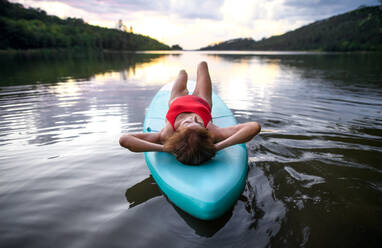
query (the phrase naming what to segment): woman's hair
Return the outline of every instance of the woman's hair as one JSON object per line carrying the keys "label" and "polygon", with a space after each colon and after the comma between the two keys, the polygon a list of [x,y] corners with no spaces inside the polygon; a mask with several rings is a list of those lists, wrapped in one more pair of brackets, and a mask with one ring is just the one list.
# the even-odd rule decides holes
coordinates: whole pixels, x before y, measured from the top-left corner
{"label": "woman's hair", "polygon": [[216,150],[214,144],[214,138],[212,134],[207,130],[203,128],[198,129],[185,128],[176,131],[165,143],[166,149],[172,151],[178,161],[184,164],[193,165],[198,165],[212,158],[216,154]]}

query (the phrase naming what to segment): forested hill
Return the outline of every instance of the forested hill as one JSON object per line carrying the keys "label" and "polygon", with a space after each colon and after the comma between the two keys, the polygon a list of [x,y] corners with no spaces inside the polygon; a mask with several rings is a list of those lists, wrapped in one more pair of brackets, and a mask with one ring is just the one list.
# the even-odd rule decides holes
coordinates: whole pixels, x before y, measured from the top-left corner
{"label": "forested hill", "polygon": [[202,48],[200,50],[293,50],[311,50],[334,51],[382,51],[382,11],[380,7],[377,6],[373,7],[363,7],[350,12],[319,21],[313,23],[302,27],[279,36],[273,36],[267,39],[256,41],[249,38],[241,38],[227,41],[214,45]]}
{"label": "forested hill", "polygon": [[58,17],[47,15],[45,11],[39,9],[25,8],[19,4],[9,2],[5,0],[0,0],[0,49],[26,49],[49,48],[79,48],[100,49],[123,50],[169,50],[170,47],[151,38],[146,36],[125,32],[115,29],[104,28],[87,24],[82,19],[70,18],[62,19]]}

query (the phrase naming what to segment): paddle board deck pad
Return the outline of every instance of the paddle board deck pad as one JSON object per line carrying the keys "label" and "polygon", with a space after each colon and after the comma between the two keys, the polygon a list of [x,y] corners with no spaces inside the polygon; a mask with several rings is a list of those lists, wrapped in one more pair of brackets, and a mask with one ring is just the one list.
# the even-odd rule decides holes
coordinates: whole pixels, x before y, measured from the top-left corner
{"label": "paddle board deck pad", "polygon": [[[244,189],[248,168],[247,164],[248,160],[247,152],[245,144],[240,144],[231,146],[217,152],[216,156],[210,160],[198,166],[185,165],[177,161],[174,155],[164,152],[145,152],[145,159],[153,177],[160,188],[170,201],[183,210],[191,215],[200,219],[207,220],[218,218],[231,208],[235,203]],[[168,110],[168,102],[172,87],[172,83],[165,85],[157,92],[147,110],[144,123],[143,132],[159,132],[165,125],[165,117]],[[212,118],[214,124],[220,127],[227,127],[237,124],[237,123],[232,113],[221,99],[213,91],[212,98],[213,105],[212,110]],[[195,86],[195,81],[188,83],[190,93]]]}

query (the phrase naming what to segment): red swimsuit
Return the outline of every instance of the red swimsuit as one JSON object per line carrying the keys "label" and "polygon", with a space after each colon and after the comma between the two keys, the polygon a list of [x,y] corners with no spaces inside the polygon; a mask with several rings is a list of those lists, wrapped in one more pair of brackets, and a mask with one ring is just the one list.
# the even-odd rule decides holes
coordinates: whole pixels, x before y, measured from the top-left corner
{"label": "red swimsuit", "polygon": [[177,98],[170,104],[169,109],[166,115],[167,119],[172,126],[175,131],[175,121],[177,116],[181,113],[190,112],[195,113],[201,117],[206,128],[211,118],[211,109],[208,103],[203,99],[199,97],[192,95],[186,95]]}

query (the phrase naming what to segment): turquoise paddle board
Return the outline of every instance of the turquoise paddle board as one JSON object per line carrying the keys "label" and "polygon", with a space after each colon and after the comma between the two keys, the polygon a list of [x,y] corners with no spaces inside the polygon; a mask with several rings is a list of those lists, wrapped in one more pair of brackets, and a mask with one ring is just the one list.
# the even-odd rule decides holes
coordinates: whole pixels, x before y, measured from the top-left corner
{"label": "turquoise paddle board", "polygon": [[[224,149],[218,152],[214,158],[198,166],[185,165],[177,161],[174,155],[163,152],[145,152],[145,159],[153,177],[159,187],[168,198],[172,202],[181,209],[193,216],[205,220],[211,220],[219,217],[232,208],[242,192],[244,188],[248,169],[247,165],[248,159],[247,152],[245,144],[239,144]],[[168,102],[173,84],[171,83],[164,86],[157,92],[147,110],[144,123],[143,132],[159,132],[165,125],[165,116],[168,110]],[[213,106],[212,111],[213,123],[220,127],[225,127],[237,124],[233,114],[219,97],[213,92],[212,97]],[[188,82],[189,91],[192,92],[195,82]]]}

